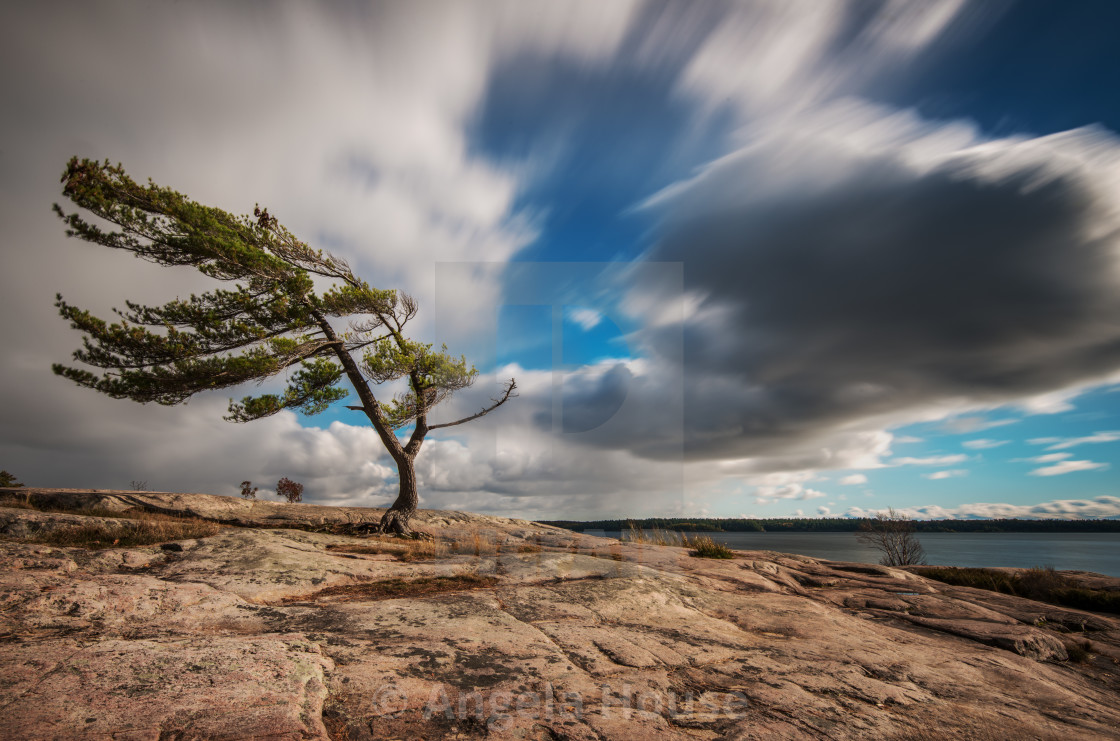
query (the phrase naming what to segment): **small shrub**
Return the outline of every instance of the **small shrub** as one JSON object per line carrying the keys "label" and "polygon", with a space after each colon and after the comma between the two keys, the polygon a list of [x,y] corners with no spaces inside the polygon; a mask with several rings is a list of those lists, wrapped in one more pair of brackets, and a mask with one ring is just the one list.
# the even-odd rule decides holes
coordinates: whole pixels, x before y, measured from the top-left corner
{"label": "small shrub", "polygon": [[241,490],[240,494],[242,498],[250,500],[255,500],[258,487],[251,487],[251,481],[246,480],[240,483]]}
{"label": "small shrub", "polygon": [[1044,601],[1056,592],[1069,586],[1068,580],[1060,574],[1051,566],[1032,568],[1018,575],[1017,593],[1021,596],[1036,600]]}
{"label": "small shrub", "polygon": [[18,481],[14,475],[5,470],[0,470],[0,487],[9,488],[19,488],[24,486],[24,484]]}
{"label": "small shrub", "polygon": [[919,575],[953,585],[989,590],[1072,608],[1120,614],[1120,592],[1081,587],[1073,580],[1056,571],[1051,567],[1033,568],[1017,574],[980,568],[932,567],[913,568]]}
{"label": "small shrub", "polygon": [[692,548],[690,555],[703,558],[726,559],[734,558],[734,553],[729,547],[721,543],[715,541],[709,536],[694,536],[690,538],[686,536],[682,545]]}
{"label": "small shrub", "polygon": [[1015,588],[1015,581],[1014,577],[1005,572],[982,568],[964,567],[923,567],[914,569],[914,572],[922,576],[953,585],[970,587],[1014,595],[1018,594]]}
{"label": "small shrub", "polygon": [[542,547],[540,545],[531,543],[524,543],[518,547],[517,552],[520,553],[539,553],[542,551]]}
{"label": "small shrub", "polygon": [[1087,663],[1091,657],[1093,645],[1090,640],[1087,640],[1066,644],[1066,650],[1070,661],[1078,663]]}
{"label": "small shrub", "polygon": [[301,502],[304,485],[296,482],[286,477],[280,479],[277,484],[276,491],[277,496],[284,499],[290,503],[294,503]]}

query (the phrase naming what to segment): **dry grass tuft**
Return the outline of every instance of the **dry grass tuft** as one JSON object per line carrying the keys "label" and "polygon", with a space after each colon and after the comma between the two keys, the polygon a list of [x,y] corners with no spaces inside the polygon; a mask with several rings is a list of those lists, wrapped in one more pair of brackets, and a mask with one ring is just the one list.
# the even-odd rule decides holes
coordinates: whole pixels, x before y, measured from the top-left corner
{"label": "dry grass tuft", "polygon": [[1065,646],[1069,660],[1078,663],[1088,663],[1093,655],[1093,645],[1091,641],[1087,640],[1067,642]]}
{"label": "dry grass tuft", "polygon": [[[468,555],[479,556],[494,555],[502,552],[503,545],[497,541],[493,533],[475,530],[449,541],[433,540],[413,540],[396,538],[392,536],[378,536],[362,538],[361,544],[328,546],[329,551],[359,554],[386,554],[391,555],[402,561],[417,561],[438,559],[451,555]],[[540,546],[529,543],[525,543],[516,548],[507,545],[507,549],[523,553],[536,553],[542,550]]]}
{"label": "dry grass tuft", "polygon": [[412,541],[405,550],[397,555],[398,559],[405,562],[431,560],[442,558],[448,555],[448,548],[446,543],[438,541]]}
{"label": "dry grass tuft", "polygon": [[317,601],[327,599],[334,601],[370,601],[401,598],[406,596],[412,598],[442,593],[474,590],[495,586],[499,580],[495,577],[467,573],[451,576],[424,577],[410,580],[397,578],[385,580],[329,586],[310,595],[285,598],[282,603]]}
{"label": "dry grass tuft", "polygon": [[327,551],[368,555],[389,555],[406,562],[437,559],[448,555],[448,548],[446,543],[438,541],[401,539],[390,536],[378,536],[369,538],[363,538],[361,544],[349,545],[327,545]]}
{"label": "dry grass tuft", "polygon": [[1047,566],[1033,568],[1016,573],[1011,573],[992,569],[961,567],[928,567],[914,568],[913,573],[949,584],[989,590],[1072,608],[1120,614],[1120,592],[1082,587],[1077,582]]}
{"label": "dry grass tuft", "polygon": [[454,540],[451,545],[452,552],[459,554],[466,554],[478,556],[487,555],[493,555],[499,553],[501,549],[499,544],[494,541],[489,534],[485,534],[476,530],[461,538]]}
{"label": "dry grass tuft", "polygon": [[687,537],[683,539],[682,545],[693,549],[689,555],[703,558],[726,559],[730,559],[734,558],[734,552],[726,545],[715,541],[709,536],[697,536]]}
{"label": "dry grass tuft", "polygon": [[183,517],[147,512],[134,512],[126,516],[118,515],[118,519],[127,519],[124,523],[93,522],[68,526],[41,533],[32,541],[60,547],[78,547],[97,550],[112,547],[137,547],[180,540],[195,539],[215,535],[226,526],[211,521],[190,517]]}
{"label": "dry grass tuft", "polygon": [[631,523],[628,532],[624,534],[624,540],[631,542],[664,546],[685,547],[693,549],[690,555],[707,558],[729,559],[734,557],[733,551],[726,546],[713,540],[710,536],[689,535],[669,530],[664,530],[655,528],[651,530],[641,530],[635,523]]}
{"label": "dry grass tuft", "polygon": [[641,530],[636,523],[630,522],[628,530],[625,534],[624,541],[662,546],[682,546],[684,539],[681,534],[675,531],[663,530],[659,528],[654,528],[650,530]]}

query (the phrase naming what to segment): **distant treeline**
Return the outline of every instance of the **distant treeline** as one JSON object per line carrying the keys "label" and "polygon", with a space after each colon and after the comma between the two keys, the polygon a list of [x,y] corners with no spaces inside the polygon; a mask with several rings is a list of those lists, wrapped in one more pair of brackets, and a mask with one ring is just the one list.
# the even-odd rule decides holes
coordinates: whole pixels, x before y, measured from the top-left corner
{"label": "distant treeline", "polygon": [[[576,531],[594,530],[625,531],[633,527],[645,530],[655,529],[696,532],[852,532],[858,530],[865,519],[853,518],[785,518],[763,519],[723,518],[693,518],[686,520],[671,518],[644,518],[589,521],[541,521],[541,523]],[[911,522],[916,532],[1120,532],[1120,520],[1097,519],[1093,520],[1072,520],[986,519],[982,520],[916,520]]]}

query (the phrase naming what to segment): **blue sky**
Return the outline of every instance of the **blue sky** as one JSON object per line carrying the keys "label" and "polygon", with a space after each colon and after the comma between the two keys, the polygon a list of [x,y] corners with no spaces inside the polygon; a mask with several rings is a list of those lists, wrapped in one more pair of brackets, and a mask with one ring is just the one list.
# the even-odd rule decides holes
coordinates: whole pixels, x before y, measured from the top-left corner
{"label": "blue sky", "polygon": [[63,16],[31,5],[3,10],[5,116],[0,164],[5,356],[0,466],[41,485],[119,487],[136,478],[156,488],[235,494],[240,480],[301,479],[311,502],[381,505],[392,499],[396,477],[374,434],[340,406],[312,419],[287,413],[247,428],[222,422],[226,397],[199,397],[183,408],[150,408],[95,397],[43,372],[79,342],[52,311],[54,292],[101,312],[130,298],[156,303],[206,284],[65,240],[49,212],[59,172],[70,154],[108,158],[213,205],[242,213],[264,203],[293,231],[351,261],[373,284],[410,291],[421,301],[416,334],[467,355],[482,372],[476,387],[448,405],[447,416],[478,408],[506,377],[517,376],[523,395],[494,416],[431,439],[418,463],[423,505],[546,519],[630,516],[857,515],[891,506],[917,516],[1120,516],[1120,151],[1115,2],[816,1],[371,3],[332,6],[76,4]]}

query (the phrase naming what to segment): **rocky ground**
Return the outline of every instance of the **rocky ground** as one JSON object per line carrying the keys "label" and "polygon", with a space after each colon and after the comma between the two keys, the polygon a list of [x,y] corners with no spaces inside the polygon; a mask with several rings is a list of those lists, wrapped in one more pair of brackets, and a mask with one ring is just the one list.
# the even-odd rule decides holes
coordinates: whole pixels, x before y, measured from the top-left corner
{"label": "rocky ground", "polygon": [[[520,521],[425,510],[413,522],[434,539],[412,544],[344,534],[380,516],[379,510],[252,502],[206,494],[0,489],[0,737],[15,739],[810,739],[1120,739],[1120,620],[973,589],[948,586],[896,569],[768,552],[739,552],[734,560],[700,559],[681,548],[620,543]],[[122,520],[61,512],[83,508],[164,510],[234,523],[211,537],[134,548],[65,548],[34,542],[53,530],[96,521],[123,528]]]}

